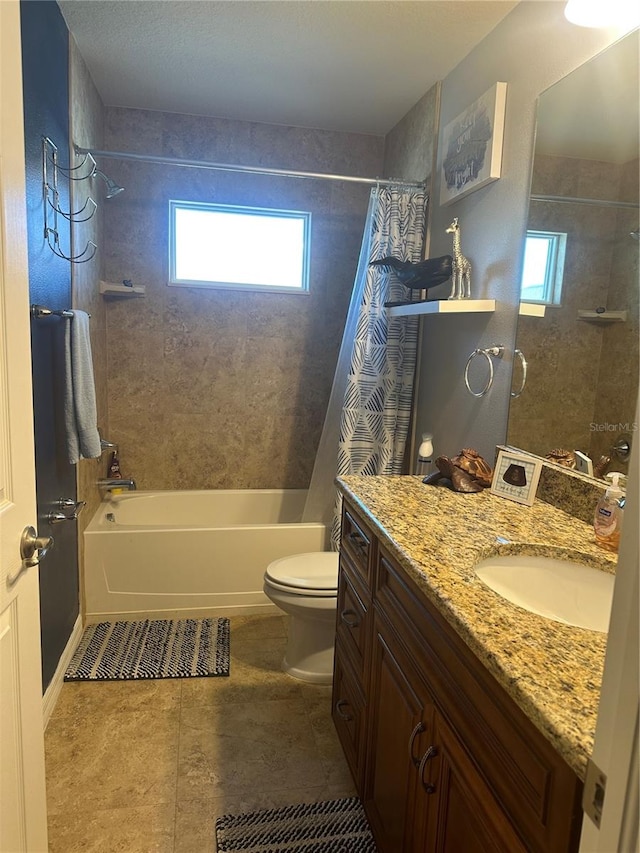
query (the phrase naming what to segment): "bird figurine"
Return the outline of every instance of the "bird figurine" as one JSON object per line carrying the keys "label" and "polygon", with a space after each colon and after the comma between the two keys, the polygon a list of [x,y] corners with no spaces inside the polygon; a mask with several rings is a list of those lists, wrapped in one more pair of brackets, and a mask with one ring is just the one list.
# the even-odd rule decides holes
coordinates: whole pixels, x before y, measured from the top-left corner
{"label": "bird figurine", "polygon": [[403,261],[391,256],[372,261],[369,265],[384,267],[392,270],[405,287],[412,289],[427,289],[443,283],[452,276],[453,260],[451,254],[414,263],[409,261]]}

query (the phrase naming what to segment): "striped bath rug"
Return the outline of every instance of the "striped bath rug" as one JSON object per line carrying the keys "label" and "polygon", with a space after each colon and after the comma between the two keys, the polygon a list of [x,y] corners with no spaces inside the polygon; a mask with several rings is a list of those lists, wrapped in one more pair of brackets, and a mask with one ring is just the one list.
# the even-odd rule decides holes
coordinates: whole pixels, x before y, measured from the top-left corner
{"label": "striped bath rug", "polygon": [[103,622],[87,626],[64,676],[65,681],[93,680],[98,681],[219,676],[229,676],[229,620],[225,618],[156,620]]}
{"label": "striped bath rug", "polygon": [[353,797],[234,815],[224,815],[216,820],[216,839],[218,853],[376,853],[377,849],[370,831],[365,814],[359,799]]}

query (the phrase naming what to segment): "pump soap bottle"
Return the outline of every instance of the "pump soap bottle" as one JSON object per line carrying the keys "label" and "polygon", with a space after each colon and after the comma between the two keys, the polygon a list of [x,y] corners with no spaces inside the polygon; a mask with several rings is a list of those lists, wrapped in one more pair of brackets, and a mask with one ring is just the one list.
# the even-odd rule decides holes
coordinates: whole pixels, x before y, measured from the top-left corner
{"label": "pump soap bottle", "polygon": [[416,472],[419,476],[424,477],[432,473],[433,468],[432,459],[433,455],[432,434],[428,433],[422,433],[422,442],[419,447],[418,452],[417,468]]}
{"label": "pump soap bottle", "polygon": [[625,500],[623,491],[619,486],[620,473],[613,473],[612,478],[612,484],[606,490],[604,494],[597,503],[594,515],[594,530],[597,543],[606,550],[617,552],[619,547],[620,535],[623,517],[623,511]]}

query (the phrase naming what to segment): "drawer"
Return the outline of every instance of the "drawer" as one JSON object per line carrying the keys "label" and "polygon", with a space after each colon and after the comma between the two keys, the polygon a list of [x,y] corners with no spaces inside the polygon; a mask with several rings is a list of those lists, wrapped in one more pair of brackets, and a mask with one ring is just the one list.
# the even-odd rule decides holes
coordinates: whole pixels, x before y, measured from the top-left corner
{"label": "drawer", "polygon": [[369,631],[369,621],[368,608],[362,595],[357,592],[357,581],[353,576],[354,570],[346,556],[342,555],[340,561],[340,571],[337,601],[337,612],[336,635],[349,658],[355,673],[360,683],[364,688],[365,665]]}
{"label": "drawer", "polygon": [[385,551],[380,548],[376,568],[376,606],[383,609],[415,660],[419,661],[425,682],[430,685],[441,711],[466,747],[475,764],[531,851],[569,850],[575,842],[577,829],[573,819],[578,813],[582,785],[574,773],[449,625],[436,608]]}
{"label": "drawer", "polygon": [[372,537],[363,523],[348,505],[344,505],[342,518],[341,551],[347,554],[354,567],[360,575],[366,586],[370,587],[372,555]]}
{"label": "drawer", "polygon": [[336,641],[332,703],[332,717],[358,792],[362,792],[364,765],[364,742],[365,702],[358,685],[357,679],[350,666],[340,642]]}

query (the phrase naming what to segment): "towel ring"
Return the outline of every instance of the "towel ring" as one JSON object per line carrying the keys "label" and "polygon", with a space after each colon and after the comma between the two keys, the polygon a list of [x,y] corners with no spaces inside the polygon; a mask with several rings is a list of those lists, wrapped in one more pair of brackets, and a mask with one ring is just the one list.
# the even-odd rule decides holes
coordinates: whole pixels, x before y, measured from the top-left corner
{"label": "towel ring", "polygon": [[[493,384],[494,376],[494,368],[491,356],[501,358],[504,351],[504,347],[500,345],[496,345],[486,348],[475,349],[469,356],[467,360],[464,372],[464,380],[466,388],[471,395],[478,398],[482,397],[489,391]],[[489,377],[483,389],[478,392],[472,390],[470,386],[468,372],[472,361],[477,355],[481,355],[486,358],[489,368]]]}
{"label": "towel ring", "polygon": [[518,398],[524,390],[527,380],[527,374],[528,364],[521,349],[516,348],[513,355],[518,356],[521,362],[522,376],[520,388],[515,392],[511,390],[510,396],[513,398]]}

